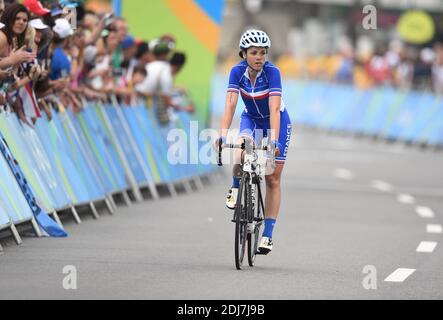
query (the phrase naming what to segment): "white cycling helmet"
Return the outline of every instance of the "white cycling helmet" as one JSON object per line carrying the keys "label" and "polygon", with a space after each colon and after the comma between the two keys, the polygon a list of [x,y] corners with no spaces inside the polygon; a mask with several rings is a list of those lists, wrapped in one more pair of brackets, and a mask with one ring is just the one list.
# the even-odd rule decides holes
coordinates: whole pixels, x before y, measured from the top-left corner
{"label": "white cycling helmet", "polygon": [[253,29],[249,30],[247,30],[242,36],[240,40],[240,45],[239,43],[240,50],[246,50],[249,48],[254,47],[258,47],[271,48],[271,41],[269,37],[264,31]]}

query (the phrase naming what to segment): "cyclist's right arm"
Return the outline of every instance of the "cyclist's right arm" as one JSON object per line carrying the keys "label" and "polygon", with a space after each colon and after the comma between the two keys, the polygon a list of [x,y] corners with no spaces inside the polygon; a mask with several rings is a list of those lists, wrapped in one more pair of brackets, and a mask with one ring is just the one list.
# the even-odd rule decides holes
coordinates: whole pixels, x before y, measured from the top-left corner
{"label": "cyclist's right arm", "polygon": [[231,126],[232,122],[235,112],[238,101],[239,96],[238,92],[228,91],[226,98],[225,108],[224,111],[224,115],[222,119],[220,128],[221,128],[220,136],[223,137],[227,137],[228,132]]}
{"label": "cyclist's right arm", "polygon": [[221,127],[220,138],[226,138],[229,130],[230,129],[235,112],[238,100],[240,89],[240,77],[241,71],[236,65],[231,71],[229,79],[229,84],[227,92],[224,113],[224,115],[222,119],[220,129]]}

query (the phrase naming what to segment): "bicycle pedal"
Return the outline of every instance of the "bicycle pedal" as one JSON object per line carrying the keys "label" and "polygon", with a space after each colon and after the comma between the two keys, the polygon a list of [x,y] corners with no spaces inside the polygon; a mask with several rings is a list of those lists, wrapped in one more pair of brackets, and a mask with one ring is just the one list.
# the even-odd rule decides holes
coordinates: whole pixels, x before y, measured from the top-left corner
{"label": "bicycle pedal", "polygon": [[256,254],[257,255],[261,255],[265,256],[269,254],[271,251],[272,250],[266,249],[261,249],[257,251]]}

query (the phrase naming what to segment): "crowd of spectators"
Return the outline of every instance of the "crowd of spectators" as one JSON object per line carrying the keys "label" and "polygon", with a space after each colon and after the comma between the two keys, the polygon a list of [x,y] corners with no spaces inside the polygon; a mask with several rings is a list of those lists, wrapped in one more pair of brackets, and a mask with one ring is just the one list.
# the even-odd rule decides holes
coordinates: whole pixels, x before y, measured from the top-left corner
{"label": "crowd of spectators", "polygon": [[434,92],[439,95],[443,94],[443,42],[437,41],[434,45],[426,47],[412,46],[398,40],[384,46],[380,45],[373,50],[367,50],[363,55],[354,47],[349,44],[342,44],[335,53],[327,55],[315,55],[303,58],[298,58],[291,55],[281,55],[276,62],[286,76],[310,79],[317,79],[341,83],[352,84],[362,89],[374,87],[388,86],[404,90],[414,90]]}
{"label": "crowd of spectators", "polygon": [[[335,83],[350,84],[362,89],[385,86],[396,88],[402,90],[412,90],[432,92],[443,96],[443,38],[428,46],[413,46],[399,40],[392,41],[388,44],[384,43],[364,49],[353,47],[349,42],[345,41],[339,44],[337,49],[327,54],[307,54],[302,56],[295,53],[288,52],[281,54],[271,51],[271,59],[279,68],[285,78],[326,81]],[[219,56],[220,71],[228,74],[232,66],[239,62],[238,55]]]}
{"label": "crowd of spectators", "polygon": [[100,14],[86,10],[82,1],[50,0],[43,1],[32,0],[14,1],[0,0],[0,112],[15,112],[20,120],[32,126],[38,118],[46,116],[50,121],[53,112],[59,112],[61,108],[67,108],[80,113],[88,101],[116,102],[122,105],[133,105],[143,101],[147,102],[155,100],[157,105],[163,106],[158,113],[159,119],[163,124],[169,122],[175,110],[194,112],[194,106],[190,100],[179,98],[187,96],[185,89],[174,87],[174,79],[186,63],[186,54],[176,51],[176,39],[168,34],[146,41],[135,38],[129,34],[127,21],[110,13]]}

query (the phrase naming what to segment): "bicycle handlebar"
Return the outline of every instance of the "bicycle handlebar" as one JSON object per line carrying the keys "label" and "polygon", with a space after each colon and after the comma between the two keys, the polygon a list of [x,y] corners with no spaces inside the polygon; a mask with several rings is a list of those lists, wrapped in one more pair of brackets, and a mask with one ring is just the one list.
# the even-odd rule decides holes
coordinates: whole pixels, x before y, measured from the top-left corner
{"label": "bicycle handlebar", "polygon": [[[246,150],[246,142],[244,142],[241,144],[227,144],[223,145],[223,141],[220,140],[219,143],[218,162],[218,166],[223,166],[222,159],[222,153],[223,149],[237,149]],[[253,146],[252,149],[254,151],[266,151],[274,149],[275,148],[269,148],[268,146],[262,147],[257,147]]]}

